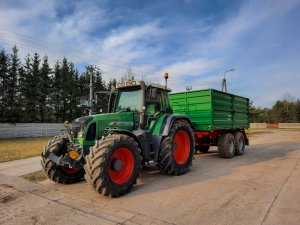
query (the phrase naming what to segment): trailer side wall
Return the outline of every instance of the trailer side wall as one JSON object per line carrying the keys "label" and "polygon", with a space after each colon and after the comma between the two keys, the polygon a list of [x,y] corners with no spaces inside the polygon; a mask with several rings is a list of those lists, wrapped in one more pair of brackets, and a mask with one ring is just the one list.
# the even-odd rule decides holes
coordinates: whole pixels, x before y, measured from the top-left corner
{"label": "trailer side wall", "polygon": [[208,131],[226,129],[249,128],[249,99],[239,96],[228,93],[226,93],[212,89],[208,89],[204,90],[200,90],[187,92],[175,93],[170,94],[170,100],[174,115],[175,114],[184,114],[190,117],[194,126],[195,130]]}

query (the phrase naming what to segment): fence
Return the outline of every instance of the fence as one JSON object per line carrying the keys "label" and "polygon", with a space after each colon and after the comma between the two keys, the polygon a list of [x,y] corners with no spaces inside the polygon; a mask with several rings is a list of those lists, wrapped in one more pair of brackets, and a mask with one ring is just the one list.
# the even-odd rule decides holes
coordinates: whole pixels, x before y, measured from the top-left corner
{"label": "fence", "polygon": [[[20,123],[14,124],[4,123],[0,123],[0,138],[5,138],[28,137],[51,136],[55,136],[65,132],[64,124],[60,123]],[[276,123],[276,128],[289,128],[300,129],[300,123],[278,123],[277,125]],[[251,123],[249,128],[272,128],[274,127],[270,127],[270,124],[264,123]]]}
{"label": "fence", "polygon": [[250,123],[250,128],[256,128],[254,129],[259,128],[257,129],[262,128],[274,128],[291,129],[299,129],[300,127],[300,123],[280,123],[276,124],[260,123]]}
{"label": "fence", "polygon": [[278,127],[281,128],[290,128],[295,129],[300,128],[300,123],[278,123]]}
{"label": "fence", "polygon": [[267,128],[267,124],[265,123],[250,123],[250,128]]}
{"label": "fence", "polygon": [[0,138],[8,138],[25,137],[29,137],[50,136],[54,136],[58,135],[63,132],[64,132],[65,129],[63,124],[61,123],[19,123],[15,124],[5,123],[0,123]]}

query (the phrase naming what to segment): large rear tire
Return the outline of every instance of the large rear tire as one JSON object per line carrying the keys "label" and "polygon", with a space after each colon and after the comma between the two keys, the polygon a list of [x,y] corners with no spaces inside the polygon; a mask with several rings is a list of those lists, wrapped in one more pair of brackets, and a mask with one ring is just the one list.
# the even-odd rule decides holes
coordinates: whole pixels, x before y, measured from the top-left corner
{"label": "large rear tire", "polygon": [[[69,168],[69,166],[59,166],[57,165],[52,161],[48,158],[46,158],[43,153],[41,163],[43,170],[43,171],[47,177],[53,181],[58,183],[69,184],[73,183],[78,182],[83,179],[85,171],[84,171],[83,167],[73,168]],[[54,137],[52,140],[51,139],[45,147],[45,151],[49,151],[54,153],[57,156],[63,156],[68,152],[67,149],[67,145],[69,142],[67,135],[62,135]]]}
{"label": "large rear tire", "polygon": [[141,151],[136,141],[131,137],[121,134],[114,134],[107,137],[103,140],[97,141],[94,146],[90,148],[90,154],[86,158],[86,164],[84,167],[86,172],[85,177],[90,186],[101,194],[112,197],[117,197],[130,191],[133,185],[135,184],[139,174],[139,170],[141,166]]}
{"label": "large rear tire", "polygon": [[235,143],[235,154],[238,155],[243,155],[245,150],[245,138],[243,134],[244,133],[238,132],[237,131],[234,135]]}
{"label": "large rear tire", "polygon": [[193,132],[189,124],[185,121],[179,120],[181,121],[175,121],[172,126],[169,132],[169,135],[163,139],[161,144],[160,149],[158,160],[158,166],[160,167],[161,171],[171,175],[180,175],[185,173],[189,170],[192,163],[194,151],[194,139]]}
{"label": "large rear tire", "polygon": [[235,143],[234,136],[230,133],[225,133],[220,136],[218,140],[218,151],[221,157],[226,158],[228,159],[233,157],[235,154]]}

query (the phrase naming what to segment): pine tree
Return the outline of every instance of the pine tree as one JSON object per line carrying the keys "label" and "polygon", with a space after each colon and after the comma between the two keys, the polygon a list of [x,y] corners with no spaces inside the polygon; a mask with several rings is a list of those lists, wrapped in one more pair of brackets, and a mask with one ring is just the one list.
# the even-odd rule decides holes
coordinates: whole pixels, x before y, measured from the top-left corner
{"label": "pine tree", "polygon": [[40,73],[40,84],[39,84],[41,88],[39,99],[39,110],[40,118],[41,122],[48,122],[50,121],[49,114],[49,103],[50,83],[50,76],[52,72],[52,71],[48,63],[48,58],[46,55],[43,59],[43,61]]}
{"label": "pine tree", "polygon": [[64,121],[69,119],[70,109],[71,90],[72,86],[71,84],[72,82],[71,78],[72,79],[69,66],[68,60],[65,58],[63,58],[60,76],[62,77],[60,77],[62,88],[61,96],[62,110],[61,112],[62,116],[62,120]]}
{"label": "pine tree", "polygon": [[28,113],[30,114],[30,118],[31,122],[36,122],[41,121],[41,119],[38,112],[39,112],[39,103],[41,92],[41,81],[40,62],[41,62],[40,57],[38,53],[35,53],[32,59],[31,60],[31,64],[29,80],[27,83],[30,88],[29,92],[31,100],[29,101],[30,105]]}
{"label": "pine tree", "polygon": [[7,54],[5,50],[3,48],[0,53],[0,106],[1,104],[0,111],[0,122],[6,122],[7,120],[7,116],[9,115],[5,115],[5,108],[7,107],[7,103],[5,100],[6,91],[7,87],[8,69],[9,59]]}
{"label": "pine tree", "polygon": [[50,96],[51,100],[50,103],[54,113],[54,121],[56,122],[60,122],[60,120],[61,114],[60,116],[61,108],[61,88],[62,88],[60,75],[61,71],[61,68],[59,60],[58,62],[57,60],[54,66],[54,74],[51,80],[51,92]]}
{"label": "pine tree", "polygon": [[20,106],[18,96],[19,98],[18,89],[18,84],[20,61],[18,57],[18,50],[16,46],[15,45],[12,49],[13,51],[9,58],[8,76],[6,77],[6,81],[4,81],[5,85],[4,86],[5,91],[3,97],[3,103],[5,119],[6,122],[15,123],[20,121],[21,120],[20,116]]}
{"label": "pine tree", "polygon": [[96,104],[94,106],[93,112],[96,113],[103,112],[107,112],[108,96],[108,95],[103,93],[103,91],[106,91],[106,88],[105,81],[103,80],[101,72],[98,70],[96,70],[95,74],[94,89],[95,97],[97,100]]}
{"label": "pine tree", "polygon": [[31,59],[29,54],[28,54],[25,59],[25,63],[20,69],[19,89],[22,97],[21,100],[21,104],[23,115],[23,122],[33,122],[34,119],[32,113],[33,107],[30,106],[34,105],[32,95],[32,83],[33,81],[31,67]]}

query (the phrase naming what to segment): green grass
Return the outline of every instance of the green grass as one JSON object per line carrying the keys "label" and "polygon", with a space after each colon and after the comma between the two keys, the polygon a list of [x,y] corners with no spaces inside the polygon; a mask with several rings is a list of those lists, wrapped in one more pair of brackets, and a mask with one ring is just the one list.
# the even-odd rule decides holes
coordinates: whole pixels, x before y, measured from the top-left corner
{"label": "green grass", "polygon": [[4,162],[14,160],[27,158],[40,155],[45,146],[52,137],[34,137],[32,138],[22,138],[4,139],[0,139],[0,162]]}
{"label": "green grass", "polygon": [[21,176],[21,177],[30,181],[36,182],[45,180],[46,178],[46,177],[42,170],[41,170],[39,171],[38,171],[28,174]]}

